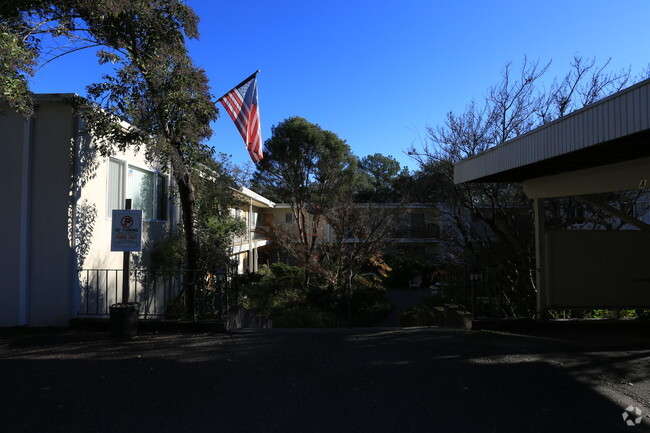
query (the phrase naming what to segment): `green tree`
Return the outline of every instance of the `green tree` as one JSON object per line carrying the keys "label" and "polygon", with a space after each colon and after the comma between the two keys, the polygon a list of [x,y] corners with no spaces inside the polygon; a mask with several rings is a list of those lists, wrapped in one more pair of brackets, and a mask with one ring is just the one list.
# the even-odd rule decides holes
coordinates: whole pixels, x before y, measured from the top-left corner
{"label": "green tree", "polygon": [[192,171],[192,181],[196,187],[197,205],[197,216],[196,229],[200,252],[200,268],[215,274],[217,269],[230,266],[231,258],[229,252],[232,242],[232,235],[242,235],[246,228],[245,222],[232,214],[231,210],[243,205],[243,201],[234,194],[232,187],[234,178],[231,174],[233,170],[225,154],[219,154],[219,159],[214,158],[210,155],[201,166]]}
{"label": "green tree", "polygon": [[379,153],[376,153],[362,158],[359,163],[359,169],[361,173],[361,188],[357,193],[355,199],[360,202],[370,202],[383,203],[400,201],[400,195],[396,188],[396,182],[400,175],[404,175],[399,162],[391,156],[386,156]]}
{"label": "green tree", "polygon": [[307,287],[311,272],[318,268],[317,246],[322,238],[322,231],[325,214],[339,203],[342,195],[350,191],[350,186],[356,184],[357,172],[357,161],[346,142],[330,131],[325,130],[301,117],[290,117],[272,128],[272,136],[265,143],[265,158],[257,164],[257,170],[254,175],[253,184],[258,191],[276,201],[289,203],[296,222],[297,232],[294,236],[277,228],[274,234],[276,241],[280,242],[289,253],[297,259],[305,270],[303,286]]}
{"label": "green tree", "polygon": [[[186,251],[186,265],[196,270],[200,264],[200,248],[196,236],[196,195],[192,177],[192,169],[210,150],[203,143],[211,134],[210,122],[216,119],[218,112],[209,92],[208,80],[204,71],[193,64],[185,47],[185,38],[198,38],[198,18],[191,8],[180,0],[99,0],[95,2],[80,0],[17,0],[0,4],[0,53],[2,57],[3,99],[24,115],[32,115],[33,107],[26,80],[34,71],[34,66],[50,61],[72,51],[86,48],[101,47],[97,52],[100,63],[114,65],[114,73],[88,88],[91,103],[81,102],[79,107],[89,128],[95,136],[105,138],[101,142],[115,144],[118,148],[147,146],[148,157],[171,165],[181,204]],[[66,49],[49,56],[42,54],[42,41],[50,38],[65,38],[69,43]],[[194,301],[193,287],[188,287],[187,298],[188,312],[192,312]],[[124,120],[137,127],[124,128],[118,120]],[[108,155],[113,149],[107,145],[101,150]]]}
{"label": "green tree", "polygon": [[387,239],[393,234],[395,226],[403,209],[399,204],[390,205],[364,204],[353,202],[351,193],[346,200],[342,200],[325,214],[326,219],[331,229],[331,236],[328,242],[321,247],[321,255],[320,272],[331,287],[341,290],[345,285],[345,279],[354,280],[362,269],[371,269],[378,272],[382,277],[386,276],[387,268],[383,262],[382,255]]}

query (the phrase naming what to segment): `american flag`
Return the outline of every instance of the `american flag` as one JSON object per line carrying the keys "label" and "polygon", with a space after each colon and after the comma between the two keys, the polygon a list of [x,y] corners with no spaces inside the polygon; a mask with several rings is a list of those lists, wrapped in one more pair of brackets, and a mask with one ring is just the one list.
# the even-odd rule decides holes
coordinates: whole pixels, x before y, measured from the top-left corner
{"label": "american flag", "polygon": [[258,94],[256,77],[258,72],[256,72],[225,95],[219,99],[237,127],[245,142],[248,151],[255,164],[263,158],[260,119],[258,107]]}

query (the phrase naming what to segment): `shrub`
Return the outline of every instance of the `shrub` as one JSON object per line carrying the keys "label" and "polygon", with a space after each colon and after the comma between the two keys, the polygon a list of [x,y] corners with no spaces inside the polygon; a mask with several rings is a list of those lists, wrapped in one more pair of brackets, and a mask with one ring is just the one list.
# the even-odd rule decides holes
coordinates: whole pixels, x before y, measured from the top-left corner
{"label": "shrub", "polygon": [[[304,291],[301,287],[303,272],[301,268],[280,263],[261,268],[257,276],[249,276],[239,280],[244,307],[255,311],[272,319],[275,327],[309,327],[340,326],[347,325],[347,294],[345,290],[336,290],[330,287],[314,285]],[[381,279],[370,272],[354,279],[351,297],[352,321],[353,326],[370,326],[383,318],[391,311],[392,305],[384,297],[385,290],[381,284]]]}
{"label": "shrub", "polygon": [[285,306],[299,302],[305,296],[300,294],[300,286],[302,279],[302,269],[281,263],[276,263],[269,266],[263,266],[257,274],[249,274],[238,278],[238,282],[243,298],[243,306],[256,312],[268,316],[275,307]]}
{"label": "shrub", "polygon": [[650,309],[637,309],[633,311],[635,311],[636,315],[637,318],[646,320],[650,320]]}
{"label": "shrub", "polygon": [[294,288],[301,287],[304,271],[302,268],[285,264],[280,262],[277,262],[270,265],[268,268],[273,277],[275,283],[282,286]]}
{"label": "shrub", "polygon": [[433,273],[433,266],[427,261],[428,257],[420,253],[409,251],[400,251],[395,254],[387,257],[386,262],[392,269],[385,282],[386,287],[397,288],[404,288],[408,287],[409,280],[416,275],[420,275],[425,276]]}
{"label": "shrub", "polygon": [[367,304],[360,308],[353,311],[352,320],[352,326],[358,326],[362,327],[367,326],[372,326],[386,317],[391,311],[393,307],[391,302],[384,298],[381,298],[370,304]]}

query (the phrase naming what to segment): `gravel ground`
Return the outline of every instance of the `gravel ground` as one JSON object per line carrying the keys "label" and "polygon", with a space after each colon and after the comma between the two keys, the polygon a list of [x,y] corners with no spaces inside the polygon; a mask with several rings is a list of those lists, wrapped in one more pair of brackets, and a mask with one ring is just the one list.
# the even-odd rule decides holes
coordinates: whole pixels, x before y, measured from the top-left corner
{"label": "gravel ground", "polygon": [[[112,341],[105,333],[74,331],[0,331],[0,432],[428,432],[650,432],[650,338],[647,329],[549,329],[516,333],[465,331],[431,328],[375,328],[346,330],[286,330],[242,331],[230,334],[145,334],[126,342]],[[621,418],[625,407],[637,406],[644,413],[640,424],[629,428]]]}

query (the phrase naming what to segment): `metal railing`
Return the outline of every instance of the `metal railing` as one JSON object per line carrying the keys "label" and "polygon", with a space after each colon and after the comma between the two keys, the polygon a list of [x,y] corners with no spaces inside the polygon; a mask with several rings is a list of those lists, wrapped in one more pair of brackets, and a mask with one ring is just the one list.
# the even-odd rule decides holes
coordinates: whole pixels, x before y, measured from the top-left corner
{"label": "metal railing", "polygon": [[438,277],[438,283],[431,286],[431,294],[439,297],[445,303],[455,304],[464,308],[478,318],[532,317],[534,306],[527,295],[519,291],[519,285],[511,281],[502,273],[497,270],[484,268],[474,269],[462,266],[446,266],[441,268]]}
{"label": "metal railing", "polygon": [[263,230],[266,228],[258,225],[250,230],[246,231],[244,234],[240,235],[233,236],[231,241],[233,245],[240,245],[248,243],[249,241],[268,240],[269,236],[267,232]]}
{"label": "metal railing", "polygon": [[408,238],[417,239],[440,239],[440,228],[438,224],[428,224],[420,226],[413,226],[406,224],[397,224],[393,230],[392,237],[398,239],[404,239]]}
{"label": "metal railing", "polygon": [[[201,270],[166,270],[132,269],[130,273],[130,298],[127,302],[138,302],[140,306],[140,317],[145,318],[162,318],[179,317],[185,314],[185,294],[189,287],[194,288],[195,300],[195,318],[219,318],[223,311],[225,281],[219,282],[208,273]],[[111,305],[121,302],[123,269],[83,269],[78,271],[80,290],[79,316],[90,316],[109,317]]]}

